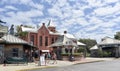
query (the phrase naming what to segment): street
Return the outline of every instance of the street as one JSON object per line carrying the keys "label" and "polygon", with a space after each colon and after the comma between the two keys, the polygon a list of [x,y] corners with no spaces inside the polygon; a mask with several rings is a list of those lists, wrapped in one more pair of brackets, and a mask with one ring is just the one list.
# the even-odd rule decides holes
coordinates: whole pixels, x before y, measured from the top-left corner
{"label": "street", "polygon": [[119,71],[120,69],[120,60],[118,60],[120,59],[111,61],[97,62],[93,63],[81,64],[74,65],[63,67],[49,68],[42,69],[30,70],[28,71]]}

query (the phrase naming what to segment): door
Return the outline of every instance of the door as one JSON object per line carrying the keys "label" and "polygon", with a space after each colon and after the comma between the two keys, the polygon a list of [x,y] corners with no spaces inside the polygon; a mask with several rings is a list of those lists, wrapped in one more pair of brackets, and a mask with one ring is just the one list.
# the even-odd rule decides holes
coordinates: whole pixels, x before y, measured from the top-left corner
{"label": "door", "polygon": [[4,52],[3,45],[0,45],[0,63],[2,63],[4,58]]}

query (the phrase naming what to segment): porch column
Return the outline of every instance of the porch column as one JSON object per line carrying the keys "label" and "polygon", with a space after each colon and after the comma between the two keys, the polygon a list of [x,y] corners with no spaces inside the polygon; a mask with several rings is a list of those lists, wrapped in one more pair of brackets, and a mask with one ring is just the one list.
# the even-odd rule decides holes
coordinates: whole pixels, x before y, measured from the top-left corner
{"label": "porch column", "polygon": [[116,47],[115,57],[118,58],[119,56],[119,47]]}
{"label": "porch column", "polygon": [[99,50],[100,50],[99,54],[101,55],[98,56],[103,57],[103,53],[102,46],[99,46]]}
{"label": "porch column", "polygon": [[119,58],[120,56],[120,46],[118,44],[118,48]]}

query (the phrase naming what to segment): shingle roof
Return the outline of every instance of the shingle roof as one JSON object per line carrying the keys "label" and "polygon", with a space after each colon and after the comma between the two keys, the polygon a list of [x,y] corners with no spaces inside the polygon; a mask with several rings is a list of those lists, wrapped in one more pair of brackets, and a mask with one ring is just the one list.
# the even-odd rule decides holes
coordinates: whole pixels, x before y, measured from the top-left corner
{"label": "shingle roof", "polygon": [[60,35],[56,42],[49,46],[48,47],[60,46],[64,46],[62,45],[67,46],[76,46],[77,48],[77,44],[75,43],[70,39],[63,35],[61,37]]}
{"label": "shingle roof", "polygon": [[1,38],[4,40],[8,43],[12,43],[23,44],[29,44],[27,42],[19,38],[8,34],[9,35],[5,35]]}
{"label": "shingle roof", "polygon": [[109,37],[105,37],[107,38],[103,38],[105,39],[99,43],[98,44],[98,45],[102,45],[113,44],[120,44],[120,40],[117,40]]}

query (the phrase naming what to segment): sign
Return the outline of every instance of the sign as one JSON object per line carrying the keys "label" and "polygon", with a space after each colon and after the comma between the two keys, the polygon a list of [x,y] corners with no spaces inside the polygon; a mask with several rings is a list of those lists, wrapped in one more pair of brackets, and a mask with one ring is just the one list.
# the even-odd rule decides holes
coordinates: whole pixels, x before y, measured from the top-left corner
{"label": "sign", "polygon": [[42,65],[46,65],[45,59],[45,55],[41,55],[40,58],[40,63],[41,67]]}

